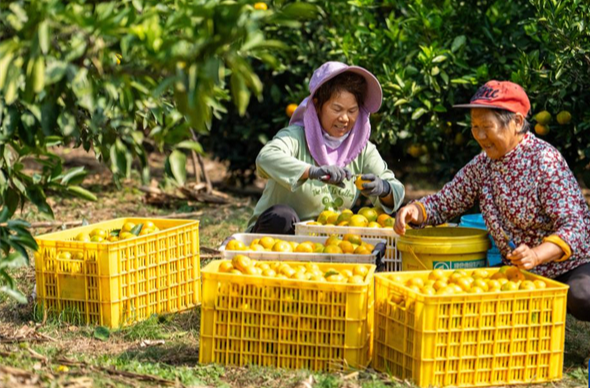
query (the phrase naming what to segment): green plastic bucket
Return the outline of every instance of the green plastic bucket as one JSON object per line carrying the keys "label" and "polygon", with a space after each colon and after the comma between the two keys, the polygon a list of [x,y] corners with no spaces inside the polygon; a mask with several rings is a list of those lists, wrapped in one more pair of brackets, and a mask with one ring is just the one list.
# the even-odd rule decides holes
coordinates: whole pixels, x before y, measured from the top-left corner
{"label": "green plastic bucket", "polygon": [[403,271],[442,269],[463,269],[486,267],[487,252],[491,245],[486,230],[472,228],[454,227],[452,228],[441,228],[407,229],[405,235],[397,238],[396,245],[397,254],[401,256],[402,266]]}

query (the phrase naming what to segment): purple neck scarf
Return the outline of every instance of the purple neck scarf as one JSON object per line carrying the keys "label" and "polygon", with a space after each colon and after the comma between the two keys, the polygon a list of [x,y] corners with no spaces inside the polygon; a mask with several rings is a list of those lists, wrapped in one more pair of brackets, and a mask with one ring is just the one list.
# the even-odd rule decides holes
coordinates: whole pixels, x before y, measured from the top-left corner
{"label": "purple neck scarf", "polygon": [[303,114],[303,120],[291,121],[290,125],[299,125],[304,127],[307,145],[313,158],[319,166],[328,165],[336,165],[340,167],[345,167],[357,157],[365,147],[369,139],[371,131],[368,112],[364,108],[360,108],[358,116],[354,126],[346,140],[337,149],[332,149],[327,146],[322,135],[323,130],[318,117],[315,107],[312,102],[308,107]]}

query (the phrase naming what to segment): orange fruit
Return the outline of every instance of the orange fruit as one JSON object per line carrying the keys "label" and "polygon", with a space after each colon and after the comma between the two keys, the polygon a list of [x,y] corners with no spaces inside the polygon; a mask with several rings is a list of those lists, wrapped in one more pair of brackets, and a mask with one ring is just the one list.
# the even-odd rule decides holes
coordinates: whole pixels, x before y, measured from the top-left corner
{"label": "orange fruit", "polygon": [[258,244],[253,244],[255,245],[251,245],[250,248],[251,251],[265,251],[265,249],[262,245]]}
{"label": "orange fruit", "polygon": [[350,254],[354,253],[355,248],[353,246],[349,241],[342,241],[337,245],[343,250],[341,251],[345,254]]}
{"label": "orange fruit", "polygon": [[95,235],[91,237],[90,241],[93,242],[101,242],[105,240],[105,238],[101,236],[97,235]]}
{"label": "orange fruit", "polygon": [[386,226],[385,222],[389,219],[393,218],[387,214],[383,213],[384,214],[380,214],[377,218],[377,220],[376,222],[380,224],[383,228],[384,227]]}
{"label": "orange fruit", "polygon": [[315,243],[314,246],[314,253],[323,253],[325,248],[323,244],[319,243]]}
{"label": "orange fruit", "polygon": [[456,294],[455,288],[451,286],[448,286],[437,290],[437,295],[452,295]]}
{"label": "orange fruit", "polygon": [[543,136],[547,135],[549,132],[549,126],[538,123],[537,123],[534,128],[536,134]]}
{"label": "orange fruit", "polygon": [[297,247],[300,244],[294,241],[288,241],[289,245],[291,245],[292,251],[295,251]]}
{"label": "orange fruit", "polygon": [[353,274],[365,277],[368,273],[369,272],[366,266],[360,265],[356,265],[353,269]]}
{"label": "orange fruit", "polygon": [[503,279],[507,280],[506,274],[502,272],[501,273],[501,270],[491,276],[490,279],[494,280],[498,279]]}
{"label": "orange fruit", "polygon": [[358,190],[362,190],[364,189],[362,185],[365,183],[369,183],[370,182],[369,180],[365,180],[361,179],[361,176],[363,175],[356,175],[355,184]]}
{"label": "orange fruit", "polygon": [[440,291],[439,290],[447,287],[448,285],[448,283],[442,279],[438,279],[440,280],[436,280],[433,286],[433,287],[436,291]]}
{"label": "orange fruit", "polygon": [[275,270],[271,269],[266,269],[268,270],[263,270],[262,275],[268,277],[275,277],[277,275]]}
{"label": "orange fruit", "polygon": [[517,283],[510,281],[508,281],[502,286],[501,290],[504,291],[515,291],[519,289],[519,285]]}
{"label": "orange fruit", "polygon": [[464,291],[468,291],[471,287],[471,282],[467,279],[469,278],[461,277],[463,278],[459,278],[455,283],[457,285]]}
{"label": "orange fruit", "polygon": [[252,262],[250,258],[244,255],[238,254],[232,258],[232,263],[233,267],[243,272],[247,267],[251,266]]}
{"label": "orange fruit", "polygon": [[501,290],[502,285],[498,280],[492,279],[488,281],[487,285],[488,287],[488,291],[493,292],[495,292]]}
{"label": "orange fruit", "polygon": [[358,254],[363,255],[371,254],[371,250],[370,252],[366,247],[362,246],[360,246],[355,249],[354,254]]}
{"label": "orange fruit", "polygon": [[480,287],[476,286],[474,287],[473,287],[467,292],[472,293],[483,293],[486,291]]}
{"label": "orange fruit", "polygon": [[[267,10],[268,8],[267,4],[263,2],[258,2],[254,4],[254,9],[257,10]],[[291,104],[286,108],[288,109],[290,105],[294,105],[296,104]],[[292,114],[288,116],[291,117]],[[287,113],[288,115],[288,110]],[[294,113],[294,110],[293,111]]]}
{"label": "orange fruit", "polygon": [[436,291],[433,287],[429,286],[426,286],[421,289],[421,293],[427,295],[431,296],[436,295]]}
{"label": "orange fruit", "polygon": [[571,113],[566,110],[559,112],[556,117],[559,124],[562,125],[568,124],[571,120],[572,116],[571,117]]}
{"label": "orange fruit", "polygon": [[471,288],[477,287],[487,292],[489,289],[488,283],[486,283],[486,281],[480,278],[477,279],[476,278],[472,284],[471,283]]}
{"label": "orange fruit", "polygon": [[265,236],[260,239],[260,244],[266,249],[272,249],[275,243],[275,240],[271,237]]}
{"label": "orange fruit", "polygon": [[533,282],[537,290],[538,289],[545,289],[547,286],[545,282],[541,280],[536,280]]}
{"label": "orange fruit", "polygon": [[537,122],[538,123],[544,125],[549,124],[552,118],[551,114],[547,111],[545,110],[536,114],[535,117],[534,117]]}
{"label": "orange fruit", "polygon": [[418,277],[415,277],[410,279],[406,282],[406,286],[408,286],[409,287],[414,285],[420,287],[420,288],[424,287],[424,281],[423,279]]}
{"label": "orange fruit", "polygon": [[354,275],[348,279],[348,283],[356,284],[360,284],[364,283],[364,277],[359,275]]}
{"label": "orange fruit", "polygon": [[347,221],[341,221],[343,222],[339,222],[337,225],[337,226],[342,227],[348,226],[349,222]]}
{"label": "orange fruit", "polygon": [[246,248],[244,243],[240,241],[233,239],[234,240],[230,240],[226,245],[226,250],[234,250],[238,251],[245,250]]}
{"label": "orange fruit", "polygon": [[389,279],[394,282],[398,283],[402,283],[403,281],[403,277],[401,275],[395,274],[391,274],[390,276],[389,274]]}
{"label": "orange fruit", "polygon": [[435,280],[441,280],[445,278],[445,274],[444,274],[443,270],[439,269],[434,269],[436,270],[431,271],[428,276],[428,279]]}
{"label": "orange fruit", "polygon": [[[289,104],[288,104],[286,108],[286,113],[289,118],[291,118],[298,106],[297,104],[293,103]],[[266,4],[262,3],[256,3],[259,4],[264,4],[266,7]],[[256,5],[255,6],[256,8]]]}
{"label": "orange fruit", "polygon": [[121,234],[120,232],[119,238],[125,240],[123,239],[128,239],[136,237],[134,234],[127,232],[122,232]]}
{"label": "orange fruit", "polygon": [[329,282],[346,282],[346,280],[342,275],[338,274],[332,274],[334,275],[327,276],[326,279]]}
{"label": "orange fruit", "polygon": [[378,214],[373,208],[363,207],[358,211],[358,215],[362,215],[363,216],[367,219],[370,224],[370,222],[374,222],[378,219]]}
{"label": "orange fruit", "polygon": [[103,239],[107,237],[107,235],[106,231],[102,229],[97,228],[93,230],[89,233],[90,238],[91,237],[98,236],[103,238]]}
{"label": "orange fruit", "polygon": [[369,222],[365,216],[358,214],[353,216],[352,216],[349,221],[349,226],[354,227],[365,227],[367,226]]}
{"label": "orange fruit", "polygon": [[353,244],[361,245],[362,244],[362,240],[360,236],[357,234],[346,234],[342,237],[344,241],[348,241]]}
{"label": "orange fruit", "polygon": [[369,228],[381,228],[381,225],[379,223],[375,222],[370,222],[368,225]]}
{"label": "orange fruit", "polygon": [[314,250],[313,244],[309,242],[303,242],[296,247],[295,252],[302,253],[312,253]]}
{"label": "orange fruit", "polygon": [[348,222],[353,215],[354,215],[352,211],[350,209],[346,209],[341,212],[336,221],[337,225],[338,224],[345,222]]}
{"label": "orange fruit", "polygon": [[89,242],[90,242],[90,237],[87,233],[81,232],[75,238],[76,241]]}
{"label": "orange fruit", "polygon": [[342,254],[343,252],[342,250],[339,246],[335,245],[328,245],[324,248],[324,252],[322,253],[337,254]]}
{"label": "orange fruit", "polygon": [[324,245],[328,246],[329,245],[339,245],[341,241],[344,241],[337,235],[330,235],[332,236],[328,237],[324,243]]}
{"label": "orange fruit", "polygon": [[533,281],[528,280],[524,280],[520,285],[519,289],[522,290],[535,290],[536,288],[536,287]]}
{"label": "orange fruit", "polygon": [[272,251],[277,252],[292,252],[292,248],[290,244],[288,242],[284,241],[278,241],[280,242],[275,242],[275,243],[272,248]]}
{"label": "orange fruit", "polygon": [[489,277],[489,273],[487,270],[483,269],[477,269],[475,270],[474,270],[471,276],[475,279],[485,279]]}

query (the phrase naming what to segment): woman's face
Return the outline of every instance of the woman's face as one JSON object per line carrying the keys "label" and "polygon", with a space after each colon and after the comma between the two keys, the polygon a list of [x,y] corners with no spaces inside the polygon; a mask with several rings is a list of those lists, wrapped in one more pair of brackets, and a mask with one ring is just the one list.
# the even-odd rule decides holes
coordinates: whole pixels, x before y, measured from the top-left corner
{"label": "woman's face", "polygon": [[491,109],[481,108],[471,108],[471,131],[473,136],[485,152],[490,159],[499,159],[516,147],[524,135],[518,133],[521,129],[524,122],[524,117],[520,114],[516,114],[513,120],[505,127],[497,116],[493,113]]}
{"label": "woman's face", "polygon": [[321,108],[317,109],[318,116],[323,130],[333,137],[341,137],[351,131],[359,115],[359,108],[355,96],[349,92],[343,90],[335,93],[332,96]]}

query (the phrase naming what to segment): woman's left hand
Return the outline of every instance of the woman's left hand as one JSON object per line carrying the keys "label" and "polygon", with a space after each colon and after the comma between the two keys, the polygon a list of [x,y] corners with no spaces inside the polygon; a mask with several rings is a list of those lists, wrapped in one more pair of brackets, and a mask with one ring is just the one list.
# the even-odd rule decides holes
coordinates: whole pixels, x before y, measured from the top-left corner
{"label": "woman's left hand", "polygon": [[537,266],[542,263],[537,254],[534,250],[525,244],[521,244],[506,257],[511,260],[512,264],[520,269],[529,270]]}
{"label": "woman's left hand", "polygon": [[385,181],[373,174],[361,174],[361,179],[368,182],[363,183],[361,193],[368,197],[374,196],[381,197],[387,196],[391,192],[391,188],[388,182]]}

